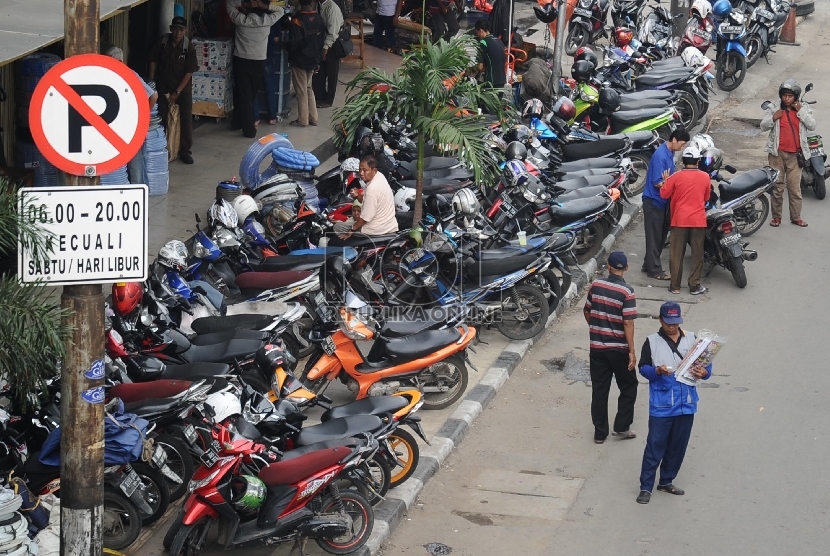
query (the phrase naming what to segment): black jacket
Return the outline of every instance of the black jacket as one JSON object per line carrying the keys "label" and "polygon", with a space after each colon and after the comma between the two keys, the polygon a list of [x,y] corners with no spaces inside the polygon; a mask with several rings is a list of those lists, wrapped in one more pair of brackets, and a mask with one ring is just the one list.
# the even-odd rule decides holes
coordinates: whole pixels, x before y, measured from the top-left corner
{"label": "black jacket", "polygon": [[290,64],[306,70],[313,70],[318,67],[322,60],[322,53],[325,37],[325,26],[321,16],[317,11],[303,11],[293,17],[289,29],[289,42],[288,47]]}

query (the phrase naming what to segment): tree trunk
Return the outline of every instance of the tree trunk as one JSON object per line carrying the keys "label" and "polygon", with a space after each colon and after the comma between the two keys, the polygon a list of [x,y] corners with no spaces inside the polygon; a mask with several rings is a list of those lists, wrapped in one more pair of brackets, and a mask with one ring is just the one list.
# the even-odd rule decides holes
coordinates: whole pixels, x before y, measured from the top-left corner
{"label": "tree trunk", "polygon": [[413,229],[421,229],[420,225],[422,217],[423,197],[424,169],[425,138],[423,133],[420,133],[418,139],[418,153],[416,165],[416,189],[415,204],[413,212]]}

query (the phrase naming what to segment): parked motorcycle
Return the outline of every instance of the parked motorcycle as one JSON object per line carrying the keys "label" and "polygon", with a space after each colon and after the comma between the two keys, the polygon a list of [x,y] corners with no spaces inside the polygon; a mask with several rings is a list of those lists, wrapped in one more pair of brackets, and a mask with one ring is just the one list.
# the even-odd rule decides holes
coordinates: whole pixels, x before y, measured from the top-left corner
{"label": "parked motorcycle", "polygon": [[574,10],[569,25],[565,48],[568,55],[573,56],[579,48],[584,46],[608,35],[605,23],[610,5],[610,0],[579,0]]}

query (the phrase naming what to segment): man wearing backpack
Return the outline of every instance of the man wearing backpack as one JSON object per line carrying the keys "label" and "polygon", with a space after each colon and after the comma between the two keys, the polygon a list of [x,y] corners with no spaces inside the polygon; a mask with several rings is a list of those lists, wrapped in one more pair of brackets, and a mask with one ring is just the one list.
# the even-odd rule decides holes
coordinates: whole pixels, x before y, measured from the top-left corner
{"label": "man wearing backpack", "polygon": [[313,0],[300,0],[300,13],[292,17],[289,27],[289,62],[291,66],[293,85],[297,96],[298,106],[298,118],[289,123],[293,126],[317,126],[318,116],[315,96],[312,84],[313,73],[321,64],[326,30],[321,16],[315,8]]}
{"label": "man wearing backpack", "polygon": [[151,53],[148,73],[150,81],[155,81],[158,94],[158,107],[162,125],[166,128],[168,111],[170,104],[178,104],[180,113],[180,146],[177,158],[187,164],[194,164],[191,150],[193,145],[192,118],[192,75],[198,68],[194,50],[190,48],[189,41],[185,34],[187,23],[185,17],[173,17],[170,27],[170,33],[163,35]]}
{"label": "man wearing backpack", "polygon": [[319,7],[319,11],[325,26],[325,36],[322,53],[322,61],[320,69],[313,77],[313,86],[317,108],[328,108],[333,104],[337,86],[340,66],[340,58],[333,53],[332,47],[337,39],[344,22],[344,16],[341,9],[334,0],[323,0]]}

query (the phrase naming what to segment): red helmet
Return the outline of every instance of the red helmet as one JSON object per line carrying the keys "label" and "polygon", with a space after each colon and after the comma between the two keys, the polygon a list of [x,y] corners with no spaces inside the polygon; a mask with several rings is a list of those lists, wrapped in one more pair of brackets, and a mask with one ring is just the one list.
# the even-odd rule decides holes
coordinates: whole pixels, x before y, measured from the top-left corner
{"label": "red helmet", "polygon": [[624,27],[620,27],[615,30],[615,42],[618,47],[624,47],[629,45],[632,41],[634,36],[633,32],[630,28]]}
{"label": "red helmet", "polygon": [[560,118],[566,121],[572,120],[576,115],[576,109],[574,103],[566,97],[560,97],[552,107],[552,112]]}
{"label": "red helmet", "polygon": [[118,314],[122,316],[126,316],[133,312],[140,304],[143,296],[143,285],[139,282],[113,283],[112,290],[112,298],[113,310]]}

